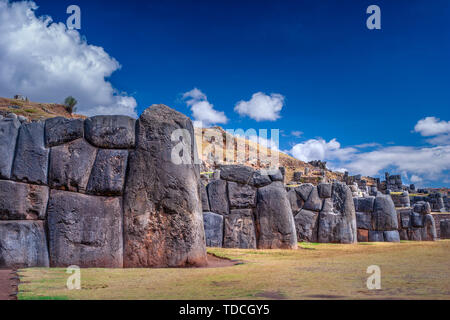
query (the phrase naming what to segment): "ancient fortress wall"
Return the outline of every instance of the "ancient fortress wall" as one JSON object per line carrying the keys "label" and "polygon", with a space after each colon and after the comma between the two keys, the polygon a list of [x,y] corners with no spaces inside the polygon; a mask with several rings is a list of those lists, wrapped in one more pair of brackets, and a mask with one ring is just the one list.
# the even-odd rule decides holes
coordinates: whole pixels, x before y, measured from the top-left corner
{"label": "ancient fortress wall", "polygon": [[267,175],[248,167],[236,165],[221,166],[207,185],[202,184],[192,123],[188,117],[163,105],[155,105],[144,111],[138,120],[123,116],[96,116],[85,120],[79,119],[53,118],[42,122],[22,123],[14,118],[0,119],[0,267],[66,267],[72,265],[83,267],[169,267],[202,266],[207,264],[206,246],[261,249],[297,249],[297,241],[332,243],[354,243],[362,241],[436,240],[435,225],[428,202],[419,202],[397,213],[391,196],[373,192],[376,196],[354,197],[360,194],[342,182],[322,183],[317,186],[308,183],[285,187],[283,170],[276,170]]}
{"label": "ancient fortress wall", "polygon": [[96,116],[85,120],[77,119],[54,118],[41,122],[21,123],[15,118],[0,119],[0,267],[65,267],[73,264],[82,267],[137,267],[203,265],[207,263],[201,211],[199,169],[193,164],[194,154],[187,155],[192,164],[174,165],[170,158],[170,150],[180,141],[171,141],[171,133],[178,128],[191,133],[192,140],[185,143],[193,143],[194,133],[191,121],[185,116],[165,106],[157,105],[146,110],[138,121],[124,116]]}

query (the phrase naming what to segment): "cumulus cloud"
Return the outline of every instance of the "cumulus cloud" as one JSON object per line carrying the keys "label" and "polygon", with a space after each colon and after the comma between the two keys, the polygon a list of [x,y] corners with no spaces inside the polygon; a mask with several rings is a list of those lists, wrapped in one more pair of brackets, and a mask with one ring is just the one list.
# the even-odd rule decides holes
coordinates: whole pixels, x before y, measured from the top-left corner
{"label": "cumulus cloud", "polygon": [[339,142],[335,138],[327,142],[323,139],[311,139],[301,143],[297,144],[293,146],[291,150],[291,154],[296,158],[303,161],[308,162],[314,160],[341,159],[343,159],[350,154],[354,153],[356,149],[350,147],[348,148],[342,148]]}
{"label": "cumulus cloud", "polygon": [[301,131],[292,131],[291,134],[292,136],[299,137],[303,135],[303,132]]}
{"label": "cumulus cloud", "polygon": [[198,127],[208,127],[215,124],[224,124],[228,122],[228,118],[226,116],[224,112],[219,111],[215,110],[213,105],[207,101],[207,96],[200,90],[196,88],[183,94],[183,99],[185,99],[187,104],[191,109],[194,120],[194,125]]}
{"label": "cumulus cloud", "polygon": [[270,96],[260,92],[253,94],[251,100],[247,101],[242,100],[237,103],[234,109],[239,115],[243,116],[247,116],[257,121],[274,121],[280,118],[280,112],[283,108],[284,102],[285,97],[280,94],[272,93]]}
{"label": "cumulus cloud", "polygon": [[427,117],[425,118],[418,121],[418,122],[415,126],[414,131],[419,133],[423,136],[436,136],[442,134],[446,134],[450,133],[450,121],[442,121],[438,118],[432,117]]}
{"label": "cumulus cloud", "polygon": [[99,114],[122,114],[136,117],[136,100],[122,92],[117,91],[107,79],[112,73],[121,68],[120,64],[101,47],[88,44],[76,30],[70,30],[62,23],[54,23],[49,16],[37,17],[35,13],[37,7],[35,3],[30,1],[14,2],[10,3],[6,0],[0,0],[0,96],[11,97],[16,94],[22,94],[35,101],[62,103],[67,96],[74,96],[78,101],[77,112],[89,116]]}

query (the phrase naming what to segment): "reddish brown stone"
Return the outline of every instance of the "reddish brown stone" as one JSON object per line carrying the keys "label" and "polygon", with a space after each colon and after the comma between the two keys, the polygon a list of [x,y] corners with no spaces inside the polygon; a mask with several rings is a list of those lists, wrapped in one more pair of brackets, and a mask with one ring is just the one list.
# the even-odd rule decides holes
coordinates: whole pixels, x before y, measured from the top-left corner
{"label": "reddish brown stone", "polygon": [[357,238],[358,242],[369,242],[369,231],[364,229],[357,229]]}

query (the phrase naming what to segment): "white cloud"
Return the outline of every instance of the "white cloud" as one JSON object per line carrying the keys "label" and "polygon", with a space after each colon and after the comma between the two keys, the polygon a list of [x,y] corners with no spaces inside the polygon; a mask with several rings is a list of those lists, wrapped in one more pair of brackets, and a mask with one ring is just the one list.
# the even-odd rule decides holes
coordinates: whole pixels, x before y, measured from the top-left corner
{"label": "white cloud", "polygon": [[186,103],[191,109],[194,120],[194,125],[198,127],[208,127],[215,124],[224,124],[228,122],[228,118],[226,116],[224,112],[219,111],[215,110],[213,105],[207,101],[207,96],[203,92],[196,88],[183,94],[183,99],[186,99]]}
{"label": "white cloud", "polygon": [[442,122],[439,118],[431,117],[427,117],[425,118],[418,121],[418,122],[415,126],[414,131],[419,133],[423,136],[433,136],[450,133],[450,121],[446,121],[442,120]]}
{"label": "white cloud", "polygon": [[381,174],[386,170],[412,175],[415,181],[435,181],[446,177],[450,168],[450,146],[420,147],[401,146],[387,147],[380,147],[374,151],[364,152],[351,147],[343,148],[335,138],[328,142],[322,139],[312,139],[305,142],[295,145],[290,152],[293,156],[303,161],[318,160],[323,160],[328,161],[330,168],[346,168],[351,174],[361,174],[369,176],[373,176]]}
{"label": "white cloud", "polygon": [[411,182],[414,183],[419,183],[423,181],[423,179],[416,175],[412,175],[410,179]]}
{"label": "white cloud", "polygon": [[114,89],[111,83],[105,80],[115,71],[121,68],[120,64],[101,47],[87,44],[76,30],[67,30],[64,23],[54,23],[50,17],[36,17],[35,12],[37,8],[35,2],[27,1],[9,3],[7,0],[0,0],[0,96],[11,97],[16,94],[28,96],[32,101],[62,103],[67,96],[72,95],[78,100],[77,112],[85,115],[108,114],[122,114],[136,117],[136,99]]}
{"label": "white cloud", "polygon": [[239,101],[236,105],[234,109],[239,115],[243,116],[247,116],[257,121],[274,121],[280,118],[280,112],[284,104],[284,98],[281,94],[277,94],[273,93],[270,96],[260,92],[253,94],[251,100],[247,101]]}
{"label": "white cloud", "polygon": [[292,136],[299,137],[303,135],[303,132],[301,131],[292,131],[291,134]]}

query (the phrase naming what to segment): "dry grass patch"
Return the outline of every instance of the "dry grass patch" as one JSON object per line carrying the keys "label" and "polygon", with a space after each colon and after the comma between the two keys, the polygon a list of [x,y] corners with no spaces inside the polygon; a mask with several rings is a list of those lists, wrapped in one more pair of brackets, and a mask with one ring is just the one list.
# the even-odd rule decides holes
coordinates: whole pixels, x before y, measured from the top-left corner
{"label": "dry grass patch", "polygon": [[[328,244],[301,244],[300,250],[253,250],[210,248],[208,251],[219,257],[241,260],[245,263],[230,267],[194,269],[82,269],[82,289],[69,291],[64,287],[68,276],[63,269],[26,269],[19,272],[22,282],[19,288],[19,299],[44,299],[48,298],[79,299],[282,299],[450,299],[450,240],[436,242],[371,243],[352,245]],[[370,291],[366,288],[367,268],[370,264],[380,266],[382,274],[382,290]]]}

